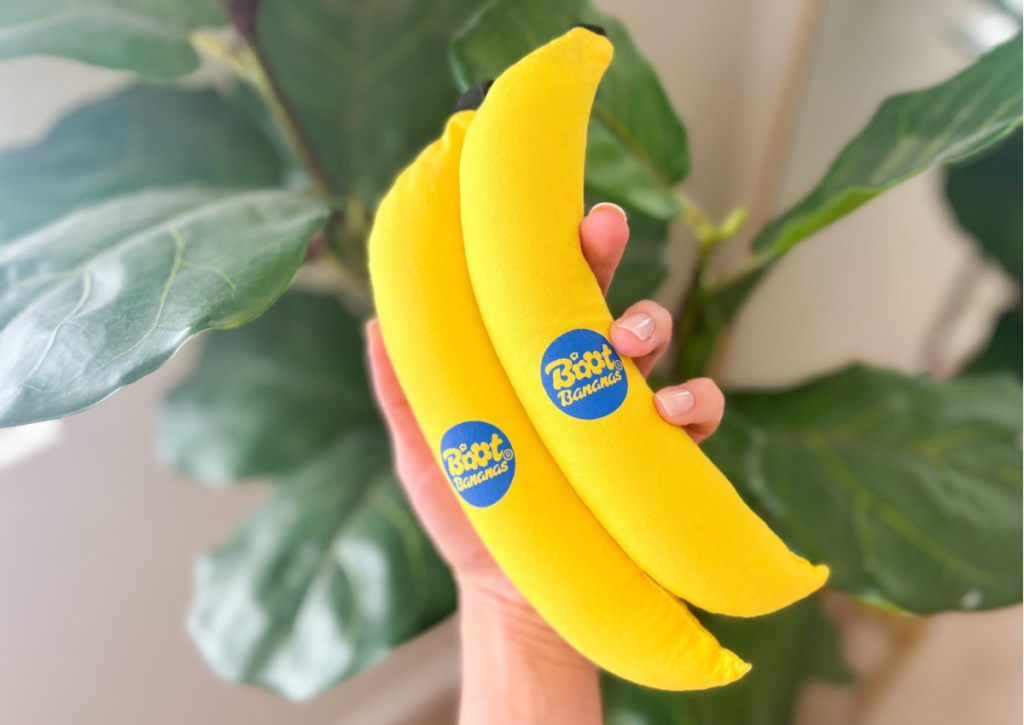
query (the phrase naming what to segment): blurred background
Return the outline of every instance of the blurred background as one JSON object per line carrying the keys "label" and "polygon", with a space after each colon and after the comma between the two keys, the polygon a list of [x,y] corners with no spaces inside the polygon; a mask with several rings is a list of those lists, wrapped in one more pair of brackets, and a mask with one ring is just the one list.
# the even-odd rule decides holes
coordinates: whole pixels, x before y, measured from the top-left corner
{"label": "blurred background", "polygon": [[[70,418],[0,432],[0,722],[22,725],[197,722],[315,725],[428,724],[454,722],[458,680],[457,625],[447,620],[374,667],[308,703],[296,704],[257,689],[224,683],[206,665],[185,631],[195,563],[266,498],[267,487],[251,486],[224,493],[202,488],[161,464],[154,450],[160,398],[194,366],[199,346],[187,345],[170,364],[97,407]],[[597,5],[623,20],[654,65],[688,128],[694,168],[684,187],[712,218],[722,218],[738,203],[750,211],[750,223],[715,262],[726,267],[762,223],[807,192],[845,141],[863,127],[881,100],[892,93],[938,82],[970,63],[978,53],[1016,33],[1016,24],[997,4],[971,0],[756,0],[641,3],[604,0]],[[998,313],[1020,294],[1011,281],[979,256],[943,201],[941,173],[928,171],[827,229],[784,259],[755,293],[728,339],[729,353],[714,362],[716,378],[734,385],[780,385],[859,359],[900,370],[947,375],[984,342]],[[1022,707],[1021,607],[896,621],[837,597],[825,608],[841,629],[843,653],[859,681],[851,686],[812,684],[801,695],[797,722],[866,724],[1020,723]],[[32,57],[0,63],[0,147],[9,148],[37,141],[69,110],[128,86],[129,75],[64,59]],[[670,275],[659,291],[659,300],[677,300],[687,281],[693,241],[679,224],[673,226]],[[956,317],[949,318],[949,300],[958,299]],[[966,294],[962,270],[972,269]],[[211,82],[201,71],[195,83]]]}

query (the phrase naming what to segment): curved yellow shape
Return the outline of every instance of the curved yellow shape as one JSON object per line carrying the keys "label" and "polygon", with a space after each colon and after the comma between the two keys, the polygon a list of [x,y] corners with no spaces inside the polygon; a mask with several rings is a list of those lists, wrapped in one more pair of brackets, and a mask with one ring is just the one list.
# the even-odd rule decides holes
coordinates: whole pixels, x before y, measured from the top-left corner
{"label": "curved yellow shape", "polygon": [[668,590],[705,610],[737,616],[758,616],[790,604],[822,586],[829,572],[793,554],[765,523],[748,508],[725,477],[682,430],[663,421],[654,407],[653,393],[630,359],[619,360],[606,339],[613,319],[580,249],[578,228],[583,215],[583,175],[587,125],[598,82],[612,58],[612,46],[604,36],[577,27],[522,59],[499,77],[489,91],[466,138],[461,165],[462,224],[468,265],[477,302],[493,345],[518,396],[540,436],[583,501],[635,562]]}
{"label": "curved yellow shape", "polygon": [[[750,667],[716,642],[680,601],[674,599],[636,566],[586,509],[539,439],[513,391],[487,337],[471,291],[459,221],[458,161],[465,130],[474,112],[464,110],[451,118],[443,137],[431,145],[400,175],[378,210],[368,249],[375,301],[387,350],[418,421],[446,476],[463,490],[458,499],[495,559],[533,606],[573,646],[595,663],[624,678],[646,685],[671,690],[698,689],[724,685],[741,677]],[[479,434],[480,425],[469,423],[468,430],[477,436],[452,440],[449,432],[467,430],[467,422],[484,422],[494,428]],[[475,506],[465,500],[482,494],[489,505]]]}

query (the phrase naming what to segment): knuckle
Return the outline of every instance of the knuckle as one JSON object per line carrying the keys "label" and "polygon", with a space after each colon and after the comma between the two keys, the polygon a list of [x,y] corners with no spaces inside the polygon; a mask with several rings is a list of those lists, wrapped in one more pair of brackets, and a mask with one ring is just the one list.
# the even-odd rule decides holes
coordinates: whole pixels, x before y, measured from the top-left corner
{"label": "knuckle", "polygon": [[717,406],[724,406],[724,394],[716,383],[711,378],[703,377],[690,381],[699,388],[700,393],[707,403]]}

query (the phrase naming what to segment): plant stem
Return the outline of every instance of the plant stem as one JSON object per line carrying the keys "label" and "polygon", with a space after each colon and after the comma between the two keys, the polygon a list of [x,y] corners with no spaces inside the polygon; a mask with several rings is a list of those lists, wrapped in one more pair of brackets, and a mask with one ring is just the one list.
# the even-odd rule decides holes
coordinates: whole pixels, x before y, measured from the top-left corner
{"label": "plant stem", "polygon": [[677,317],[677,344],[675,366],[676,374],[685,380],[700,375],[706,371],[720,328],[708,323],[708,307],[712,300],[712,294],[706,283],[706,274],[713,252],[719,245],[739,232],[746,218],[746,212],[740,208],[732,211],[722,223],[715,224],[693,199],[680,194],[679,198],[683,209],[682,217],[697,239],[699,250],[687,293]]}
{"label": "plant stem", "polygon": [[284,95],[261,49],[248,41],[240,47],[233,47],[221,37],[207,31],[200,30],[193,33],[190,38],[194,47],[204,54],[224,62],[234,73],[248,82],[257,90],[300,162],[307,171],[315,194],[327,200],[331,195],[330,185],[316,158],[311,145],[303,132],[296,113]]}
{"label": "plant stem", "polygon": [[677,192],[677,197],[682,208],[681,217],[693,233],[700,245],[702,255],[710,244],[715,235],[716,227],[707,215],[702,210],[695,200],[681,192]]}
{"label": "plant stem", "polygon": [[309,174],[313,191],[324,199],[330,198],[331,186],[325,173],[319,163],[311,143],[305,133],[298,115],[281,85],[259,39],[259,10],[260,0],[227,0],[228,11],[234,28],[246,44],[236,52],[238,63],[232,66],[242,69],[242,73],[261,95],[300,161]]}
{"label": "plant stem", "polygon": [[302,164],[307,170],[314,193],[326,199],[331,197],[331,188],[325,173],[319,163],[307,138],[303,132],[294,109],[281,90],[275,75],[266,60],[263,50],[257,45],[250,49],[256,61],[253,65],[258,69],[258,77],[253,79],[253,83],[260,91],[272,113],[287,137]]}
{"label": "plant stem", "polygon": [[258,26],[260,0],[226,0],[226,4],[237,38],[234,42],[222,35],[201,30],[193,33],[190,39],[197,50],[224,63],[238,76],[254,87],[266,105],[290,148],[308,176],[312,192],[330,204],[332,212],[325,230],[326,242],[317,246],[314,255],[325,253],[338,275],[343,292],[357,304],[365,307],[369,297],[366,279],[355,271],[359,266],[348,252],[355,246],[351,239],[353,222],[364,231],[369,222],[349,218],[349,203],[341,207],[330,182],[303,127],[298,113],[291,103],[259,41]]}
{"label": "plant stem", "polygon": [[706,370],[714,345],[714,340],[704,318],[705,296],[695,280],[699,274],[695,273],[691,289],[678,316],[676,334],[678,342],[676,351],[675,372],[679,379],[685,380],[702,375]]}

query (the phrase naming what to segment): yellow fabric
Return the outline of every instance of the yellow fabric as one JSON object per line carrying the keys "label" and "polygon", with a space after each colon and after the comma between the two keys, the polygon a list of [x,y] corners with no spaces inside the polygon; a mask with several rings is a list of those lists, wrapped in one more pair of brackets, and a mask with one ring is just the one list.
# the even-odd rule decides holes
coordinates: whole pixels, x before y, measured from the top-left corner
{"label": "yellow fabric", "polygon": [[[476,299],[491,341],[518,396],[540,436],[579,496],[631,558],[669,591],[708,611],[750,617],[771,612],[811,593],[823,584],[829,571],[795,556],[744,503],[728,481],[682,430],[663,421],[654,407],[653,394],[632,362],[626,358],[618,371],[608,349],[578,350],[583,367],[571,368],[565,355],[546,372],[543,363],[548,345],[570,330],[587,329],[608,336],[612,318],[580,248],[578,227],[583,215],[582,187],[587,124],[597,85],[612,56],[612,45],[603,37],[579,27],[534,52],[503,73],[491,87],[466,137],[461,164],[462,222],[468,265]],[[546,388],[573,381],[575,369],[581,375],[575,384],[610,377],[604,396],[620,389],[625,397],[618,408],[597,419],[579,419],[562,411]]]}
{"label": "yellow fabric", "polygon": [[[726,684],[742,676],[750,667],[716,642],[683,605],[641,571],[600,525],[567,482],[530,423],[493,350],[476,307],[465,262],[459,217],[458,163],[464,132],[474,113],[466,110],[453,116],[441,140],[431,145],[401,174],[379,208],[369,246],[371,277],[384,341],[403,388],[443,472],[485,470],[496,461],[510,463],[504,452],[510,442],[515,466],[510,488],[491,505],[478,508],[458,499],[492,555],[533,606],[569,643],[597,664],[622,677],[652,687],[675,690],[706,688]],[[442,456],[442,437],[465,421],[485,421],[497,427],[507,440],[486,437],[448,468]],[[494,481],[486,481],[463,492],[481,490]]]}

